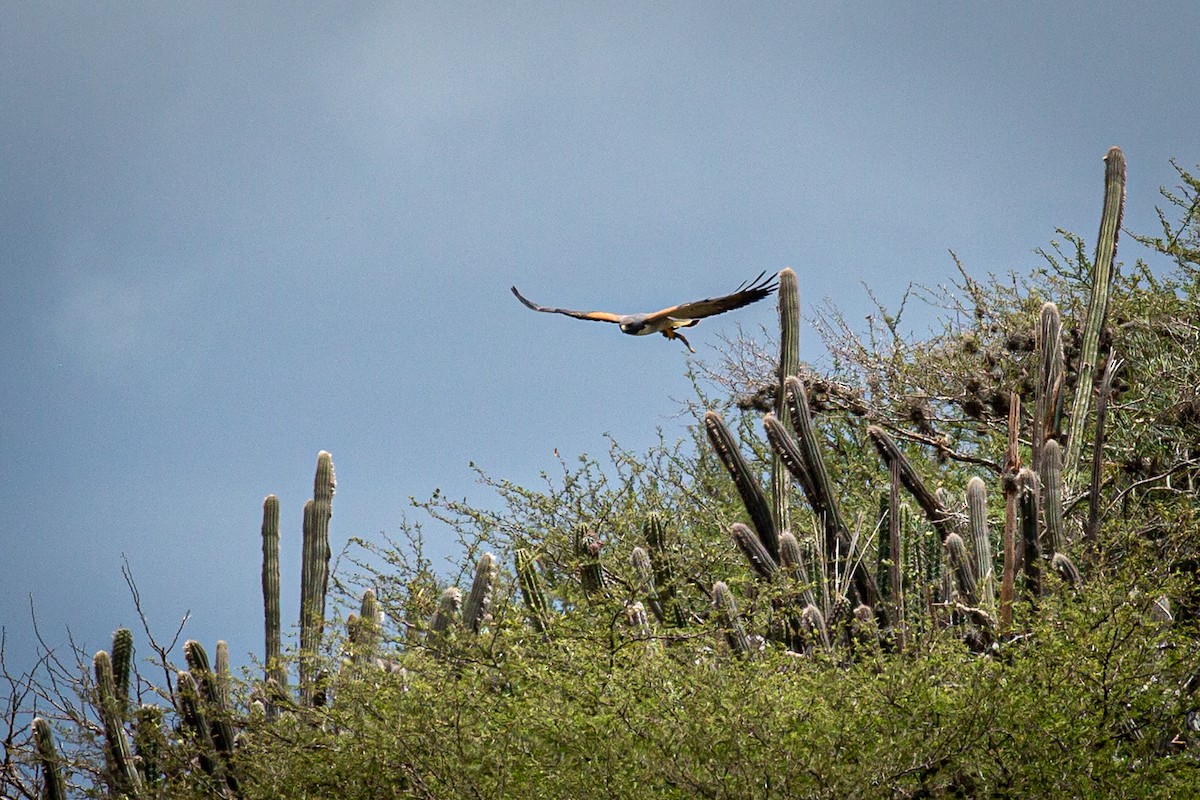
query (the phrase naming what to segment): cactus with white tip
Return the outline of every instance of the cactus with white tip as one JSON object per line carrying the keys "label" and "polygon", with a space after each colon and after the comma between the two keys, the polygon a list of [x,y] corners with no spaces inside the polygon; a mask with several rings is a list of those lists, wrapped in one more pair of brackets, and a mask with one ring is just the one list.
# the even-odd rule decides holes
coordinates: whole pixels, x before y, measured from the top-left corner
{"label": "cactus with white tip", "polygon": [[712,602],[718,624],[730,649],[737,654],[748,654],[751,650],[751,641],[745,630],[739,617],[739,611],[735,598],[725,582],[717,581],[712,587]]}
{"label": "cactus with white tip", "polygon": [[480,632],[490,612],[495,592],[495,586],[498,575],[498,567],[496,559],[491,553],[485,553],[478,561],[472,585],[463,605],[462,621],[465,628],[475,634]]}

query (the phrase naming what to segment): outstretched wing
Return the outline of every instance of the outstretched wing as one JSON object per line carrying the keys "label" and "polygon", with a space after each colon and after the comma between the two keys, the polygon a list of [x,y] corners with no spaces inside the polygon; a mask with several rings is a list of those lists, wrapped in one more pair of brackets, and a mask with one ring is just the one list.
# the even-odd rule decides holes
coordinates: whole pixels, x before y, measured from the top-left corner
{"label": "outstretched wing", "polygon": [[730,311],[758,301],[772,294],[778,287],[775,274],[767,277],[764,271],[752,281],[744,283],[733,292],[727,295],[686,303],[666,308],[649,315],[647,322],[658,321],[668,317],[678,319],[698,319]]}
{"label": "outstretched wing", "polygon": [[598,311],[580,311],[567,309],[539,306],[524,298],[514,285],[511,290],[518,300],[529,309],[541,312],[562,314],[579,319],[617,323],[621,321],[621,315]]}

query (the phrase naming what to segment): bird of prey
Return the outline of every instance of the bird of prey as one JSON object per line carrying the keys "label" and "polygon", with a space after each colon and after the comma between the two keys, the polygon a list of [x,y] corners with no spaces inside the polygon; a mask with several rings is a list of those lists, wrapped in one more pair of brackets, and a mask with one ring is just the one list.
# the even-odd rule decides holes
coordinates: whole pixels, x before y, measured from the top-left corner
{"label": "bird of prey", "polygon": [[733,310],[761,300],[775,291],[778,286],[775,275],[767,277],[764,271],[752,281],[744,283],[730,294],[671,306],[652,313],[621,314],[599,311],[581,311],[536,305],[523,296],[515,286],[511,287],[512,292],[522,304],[535,311],[562,314],[579,319],[617,323],[621,331],[630,335],[644,335],[660,333],[668,339],[678,339],[694,354],[694,349],[678,329],[696,325],[700,319]]}

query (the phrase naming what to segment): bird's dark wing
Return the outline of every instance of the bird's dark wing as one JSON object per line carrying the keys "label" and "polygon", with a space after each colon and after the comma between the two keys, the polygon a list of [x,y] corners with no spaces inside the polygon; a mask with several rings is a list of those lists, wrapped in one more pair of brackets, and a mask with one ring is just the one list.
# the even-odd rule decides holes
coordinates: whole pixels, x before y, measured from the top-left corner
{"label": "bird's dark wing", "polygon": [[535,311],[562,314],[579,319],[617,323],[621,321],[621,315],[598,311],[580,311],[567,309],[547,307],[536,305],[520,294],[514,285],[511,289],[518,300],[528,308]]}
{"label": "bird's dark wing", "polygon": [[753,280],[742,284],[734,292],[727,295],[681,304],[660,310],[648,316],[648,323],[669,317],[677,319],[697,319],[723,313],[758,301],[768,296],[778,288],[775,274],[767,277],[765,271]]}

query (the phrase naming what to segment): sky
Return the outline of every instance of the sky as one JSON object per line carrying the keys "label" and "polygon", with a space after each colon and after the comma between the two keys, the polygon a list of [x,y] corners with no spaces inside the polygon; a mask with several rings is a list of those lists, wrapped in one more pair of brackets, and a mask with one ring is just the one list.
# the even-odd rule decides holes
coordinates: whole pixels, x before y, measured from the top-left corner
{"label": "sky", "polygon": [[[508,291],[513,283],[540,304],[631,313],[723,293],[763,271],[795,268],[806,310],[830,301],[857,320],[870,310],[868,292],[895,301],[909,283],[942,284],[957,276],[949,249],[975,274],[1030,270],[1060,226],[1095,240],[1107,147],[1121,145],[1130,163],[1126,229],[1154,233],[1159,187],[1178,183],[1169,159],[1199,163],[1200,3],[423,3],[277,4],[0,2],[0,500],[7,512],[0,572],[0,619],[11,664],[27,663],[34,651],[30,603],[48,645],[106,648],[117,625],[139,626],[120,568],[126,558],[156,633],[169,634],[186,613],[185,638],[228,641],[238,662],[262,651],[259,531],[263,496],[278,493],[282,508],[284,621],[297,616],[301,514],[320,449],[332,452],[339,481],[330,533],[335,553],[352,535],[374,539],[421,515],[408,502],[437,490],[485,506],[497,502],[468,465],[529,485],[563,458],[607,451],[606,433],[633,451],[684,432],[679,401],[690,396],[687,351],[677,343],[523,309]],[[776,324],[771,301],[703,322],[687,336],[711,360],[721,337]],[[434,555],[451,555],[448,532],[425,525]],[[817,361],[821,345],[806,325],[801,357]],[[1148,257],[1126,237],[1121,257]]]}

